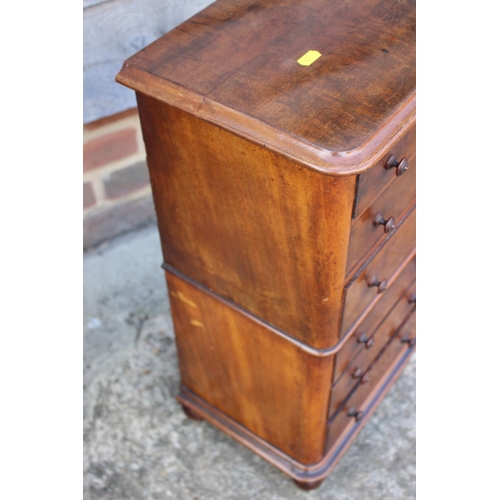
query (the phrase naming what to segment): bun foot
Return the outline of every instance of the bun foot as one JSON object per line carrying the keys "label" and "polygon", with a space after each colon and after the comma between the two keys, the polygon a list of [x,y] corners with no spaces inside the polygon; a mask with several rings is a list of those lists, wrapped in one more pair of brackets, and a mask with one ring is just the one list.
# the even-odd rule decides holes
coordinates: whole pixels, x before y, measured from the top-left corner
{"label": "bun foot", "polygon": [[324,480],[321,480],[313,482],[307,482],[299,481],[294,479],[295,484],[300,488],[307,491],[309,490],[313,490],[319,488],[323,481]]}
{"label": "bun foot", "polygon": [[193,420],[200,421],[204,420],[203,417],[200,416],[190,408],[184,405],[181,405],[183,410],[187,417]]}

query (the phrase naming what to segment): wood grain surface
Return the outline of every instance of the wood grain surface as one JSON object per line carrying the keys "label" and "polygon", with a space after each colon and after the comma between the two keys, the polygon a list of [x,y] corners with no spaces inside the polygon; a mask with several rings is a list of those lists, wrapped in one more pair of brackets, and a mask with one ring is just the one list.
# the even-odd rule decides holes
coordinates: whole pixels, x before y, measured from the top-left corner
{"label": "wood grain surface", "polygon": [[376,277],[379,281],[387,280],[389,287],[399,272],[400,267],[412,252],[415,246],[416,218],[416,213],[414,209],[401,225],[395,234],[375,256],[358,274],[351,282],[346,289],[342,329],[342,333],[347,332],[361,315],[365,309],[372,307],[373,300],[381,294],[376,286],[370,286],[370,281]]}
{"label": "wood grain surface", "polygon": [[416,272],[416,259],[412,259],[388,289],[362,322],[355,330],[349,339],[336,356],[333,382],[337,380],[364,345],[359,342],[363,339],[371,337],[383,320],[405,293],[410,283],[415,280]]}
{"label": "wood grain surface", "polygon": [[387,391],[388,387],[383,388],[385,374],[402,358],[406,355],[413,349],[402,343],[398,333],[406,330],[407,326],[413,324],[412,320],[415,316],[414,312],[408,318],[402,326],[400,326],[400,330],[395,332],[391,340],[378,355],[370,371],[372,377],[369,383],[365,384],[359,384],[349,400],[334,415],[332,420],[329,424],[326,446],[326,451],[338,445],[350,429],[358,424],[350,414],[352,410],[356,411],[363,412],[362,416],[361,423],[365,422],[371,413],[370,404],[374,393],[383,390]]}
{"label": "wood grain surface", "polygon": [[[415,107],[415,3],[394,0],[338,1],[333,3],[329,0],[293,1],[218,0],[201,12],[126,61],[118,77],[118,81],[139,91],[183,108],[274,150],[282,152],[314,169],[337,174],[353,173],[370,166],[397,135],[413,124]],[[297,60],[312,48],[323,55],[309,66],[301,66]]]}
{"label": "wood grain surface", "polygon": [[185,281],[167,272],[166,274],[177,343],[182,382],[186,387],[231,418],[301,463],[305,464],[318,462],[323,456],[329,390],[333,365],[333,357],[319,358],[305,353],[286,340],[275,335],[262,326]]}
{"label": "wood grain surface", "polygon": [[386,189],[393,183],[396,184],[395,191],[398,189],[397,184],[404,180],[408,172],[402,176],[398,177],[396,175],[394,169],[387,170],[385,166],[390,155],[394,154],[398,160],[406,157],[410,163],[409,168],[415,165],[416,157],[416,125],[413,125],[399,140],[397,143],[393,144],[379,162],[370,169],[359,176],[355,210],[353,214],[355,219],[362,214],[373,201]]}
{"label": "wood grain surface", "polygon": [[347,266],[347,274],[355,268],[376,244],[380,245],[385,240],[391,236],[385,232],[384,226],[375,224],[376,217],[380,214],[385,220],[392,218],[396,228],[402,221],[403,217],[410,206],[415,205],[416,189],[416,174],[415,161],[412,159],[408,170],[398,183],[391,184],[356,220],[352,226],[350,238],[349,251]]}
{"label": "wood grain surface", "polygon": [[[353,387],[357,384],[362,385],[377,381],[369,369],[373,362],[408,316],[414,310],[414,305],[408,300],[415,291],[415,284],[412,284],[405,292],[382,322],[370,336],[371,344],[368,344],[369,348],[362,346],[357,352],[353,354],[346,370],[332,388],[330,399],[329,417],[334,415],[339,409],[348,396]],[[355,372],[359,370],[360,375],[355,377]]]}
{"label": "wood grain surface", "polygon": [[224,297],[234,302],[292,336],[315,348],[333,347],[339,336],[344,279],[356,177],[332,177],[313,172],[180,110],[143,95],[137,95],[163,251],[165,262]]}
{"label": "wood grain surface", "polygon": [[[219,0],[126,61],[116,80],[136,90],[162,246],[182,379],[179,400],[192,416],[205,418],[256,451],[296,479],[302,488],[316,487],[338,460],[400,372],[414,346],[414,338],[396,338],[415,334],[412,320],[403,324],[416,306],[406,296],[412,293],[415,279],[416,181],[415,132],[415,2],[411,0]],[[384,167],[390,155],[408,160],[408,170],[399,176]],[[387,229],[373,222],[393,218]],[[316,50],[315,57],[304,63],[304,54]],[[363,333],[376,342],[371,348],[363,339]],[[351,368],[358,368],[364,377],[352,377]]]}

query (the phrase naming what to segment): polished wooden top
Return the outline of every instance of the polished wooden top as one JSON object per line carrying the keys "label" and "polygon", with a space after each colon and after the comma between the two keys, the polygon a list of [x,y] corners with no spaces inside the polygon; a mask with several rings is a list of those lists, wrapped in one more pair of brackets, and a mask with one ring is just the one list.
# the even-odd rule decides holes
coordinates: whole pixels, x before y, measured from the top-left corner
{"label": "polished wooden top", "polygon": [[[415,2],[411,0],[218,0],[126,61],[116,80],[134,89],[181,108],[314,169],[331,174],[352,174],[368,169],[382,152],[384,145],[396,140],[415,120]],[[297,61],[309,51],[317,51],[322,55],[309,65],[302,65]]]}

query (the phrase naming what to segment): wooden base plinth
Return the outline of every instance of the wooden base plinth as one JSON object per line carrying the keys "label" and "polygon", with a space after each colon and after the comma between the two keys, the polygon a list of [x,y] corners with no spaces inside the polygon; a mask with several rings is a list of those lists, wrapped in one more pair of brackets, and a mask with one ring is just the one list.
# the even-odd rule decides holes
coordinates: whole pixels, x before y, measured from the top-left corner
{"label": "wooden base plinth", "polygon": [[177,398],[188,416],[197,420],[206,420],[226,433],[265,459],[291,477],[301,489],[316,489],[339,461],[394,383],[415,350],[414,346],[403,351],[391,365],[367,399],[363,416],[344,431],[333,444],[322,460],[314,464],[307,465],[299,463],[221,412],[185,387],[181,386],[180,392]]}

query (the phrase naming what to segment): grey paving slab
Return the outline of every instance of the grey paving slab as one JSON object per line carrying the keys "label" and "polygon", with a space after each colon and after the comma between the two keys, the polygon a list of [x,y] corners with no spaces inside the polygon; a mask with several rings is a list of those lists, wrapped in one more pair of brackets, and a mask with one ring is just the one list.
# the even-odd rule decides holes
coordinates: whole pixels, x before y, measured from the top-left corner
{"label": "grey paving slab", "polygon": [[318,490],[303,493],[282,473],[247,449],[207,423],[188,420],[175,400],[179,379],[175,342],[163,274],[160,268],[161,255],[156,226],[152,226],[124,236],[84,255],[84,498],[113,500],[214,499],[256,499],[409,500],[415,497],[415,357],[409,364],[398,381],[337,467]]}

